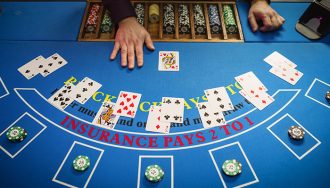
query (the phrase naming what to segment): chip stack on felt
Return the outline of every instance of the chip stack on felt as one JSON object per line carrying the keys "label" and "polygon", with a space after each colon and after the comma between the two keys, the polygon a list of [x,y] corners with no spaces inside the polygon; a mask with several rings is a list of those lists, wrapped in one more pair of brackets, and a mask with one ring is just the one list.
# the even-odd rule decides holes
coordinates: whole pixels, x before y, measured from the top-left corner
{"label": "chip stack on felt", "polygon": [[264,109],[266,107],[272,103],[274,102],[274,98],[267,93],[268,90],[264,85],[252,71],[246,73],[239,76],[235,77],[236,81],[240,84],[242,88],[239,92],[241,95],[249,101],[256,107],[260,110]]}
{"label": "chip stack on felt", "polygon": [[289,83],[293,85],[295,85],[303,75],[304,74],[296,69],[297,65],[281,54],[279,52],[275,51],[264,59],[265,62],[272,66],[272,68],[268,71],[275,75]]}

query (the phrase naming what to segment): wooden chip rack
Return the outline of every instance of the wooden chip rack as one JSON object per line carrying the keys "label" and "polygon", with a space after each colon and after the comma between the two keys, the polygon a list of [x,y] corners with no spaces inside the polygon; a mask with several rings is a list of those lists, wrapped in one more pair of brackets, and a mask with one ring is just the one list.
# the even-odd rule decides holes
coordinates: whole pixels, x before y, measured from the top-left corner
{"label": "wooden chip rack", "polygon": [[[144,3],[144,25],[145,29],[149,32],[153,41],[182,42],[244,42],[241,24],[239,18],[235,0],[193,1],[169,1],[152,1],[154,0],[136,1],[132,1],[133,6],[138,3]],[[113,41],[115,37],[115,28],[112,28],[112,31],[108,33],[102,33],[100,29],[103,18],[106,11],[104,6],[102,4],[101,0],[88,0],[80,30],[78,38],[79,41]],[[175,34],[167,34],[163,32],[163,6],[168,3],[173,4],[175,8]],[[179,18],[178,8],[179,4],[184,4],[188,5],[190,22],[190,26],[191,32],[188,34],[180,34],[179,29],[178,16]],[[206,33],[203,35],[199,35],[195,33],[194,22],[193,7],[196,3],[202,6],[206,24]],[[222,29],[221,30],[220,34],[211,34],[210,22],[208,12],[208,7],[210,4],[218,6],[218,10]],[[223,9],[223,5],[229,5],[232,7],[237,26],[237,32],[233,34],[228,34],[226,28],[224,18]],[[87,21],[91,8],[94,4],[97,4],[101,7],[98,13],[98,19],[93,32],[86,32],[86,27]],[[148,20],[149,11],[149,6],[156,3],[159,7],[159,22],[155,23],[150,23]]]}

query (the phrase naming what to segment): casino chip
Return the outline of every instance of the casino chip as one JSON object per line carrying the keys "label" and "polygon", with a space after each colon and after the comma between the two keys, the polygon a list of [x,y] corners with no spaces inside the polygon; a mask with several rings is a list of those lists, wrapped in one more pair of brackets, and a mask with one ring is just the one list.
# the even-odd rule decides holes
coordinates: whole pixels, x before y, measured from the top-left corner
{"label": "casino chip", "polygon": [[148,181],[153,182],[158,182],[162,180],[164,176],[164,172],[160,166],[156,165],[149,165],[146,169],[145,173],[145,177],[146,177]]}
{"label": "casino chip", "polygon": [[298,140],[302,140],[304,137],[305,133],[303,129],[299,126],[291,126],[288,131],[289,136],[293,139]]}
{"label": "casino chip", "polygon": [[222,169],[226,175],[231,176],[235,176],[241,173],[242,171],[242,164],[238,161],[235,159],[231,159],[233,160],[227,160],[223,163],[222,168]]}
{"label": "casino chip", "polygon": [[330,104],[330,91],[327,91],[325,97],[328,103],[329,102]]}
{"label": "casino chip", "polygon": [[13,142],[20,142],[24,140],[27,136],[27,132],[22,128],[18,126],[13,126],[7,131],[6,135],[8,139],[9,140]]}
{"label": "casino chip", "polygon": [[75,158],[73,162],[73,166],[76,171],[85,171],[90,165],[90,160],[87,156],[79,155],[79,156]]}

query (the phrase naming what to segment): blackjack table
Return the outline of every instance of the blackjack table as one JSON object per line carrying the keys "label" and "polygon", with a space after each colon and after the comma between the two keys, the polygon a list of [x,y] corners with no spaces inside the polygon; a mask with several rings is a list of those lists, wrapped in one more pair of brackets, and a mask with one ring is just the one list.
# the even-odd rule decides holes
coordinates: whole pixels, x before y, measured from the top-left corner
{"label": "blackjack table", "polygon": [[[154,41],[155,51],[144,50],[144,67],[129,70],[120,66],[120,55],[113,62],[108,59],[114,45],[112,41],[77,41],[87,2],[1,2],[0,28],[0,118],[0,187],[98,187],[148,188],[176,187],[329,187],[330,131],[329,121],[330,105],[325,96],[330,89],[330,35],[316,41],[307,39],[295,30],[295,23],[311,3],[273,2],[272,7],[287,20],[281,29],[270,33],[252,32],[247,19],[249,4],[243,1],[236,2],[244,40],[239,42],[196,42]],[[92,122],[103,101],[116,102],[120,91],[140,93],[141,97],[135,118],[120,117],[114,128],[110,129]],[[145,131],[146,123],[151,105],[161,105],[162,97],[175,97],[184,98],[184,116],[183,123],[172,123],[168,134]],[[234,106],[233,110],[223,112],[227,124],[204,129],[197,108],[198,103],[208,101],[203,90],[224,86]],[[103,85],[84,105],[73,101],[64,111],[55,107],[46,100],[66,82],[76,84],[86,76]],[[239,94],[241,87],[234,78],[252,70],[268,89],[268,93],[276,100],[261,111]],[[38,75],[28,81],[17,69],[32,59],[40,55],[47,57],[55,53],[59,54],[69,63],[46,77]],[[275,51],[279,52],[297,65],[297,69],[304,74],[297,84],[292,85],[270,73],[271,66],[264,62],[264,58]],[[176,51],[180,53],[180,70],[175,72],[158,71],[159,51]],[[164,173],[162,180],[156,183],[148,181],[145,176],[147,165],[160,165]],[[222,166],[225,160],[235,159],[241,163],[241,173],[233,177],[225,174]],[[6,134],[12,126],[23,127],[28,134],[22,142],[10,142]],[[76,171],[73,167],[73,162],[78,155],[88,156],[91,165],[84,171]],[[288,129],[292,126],[299,126],[306,132],[302,141],[293,140],[288,135]]]}

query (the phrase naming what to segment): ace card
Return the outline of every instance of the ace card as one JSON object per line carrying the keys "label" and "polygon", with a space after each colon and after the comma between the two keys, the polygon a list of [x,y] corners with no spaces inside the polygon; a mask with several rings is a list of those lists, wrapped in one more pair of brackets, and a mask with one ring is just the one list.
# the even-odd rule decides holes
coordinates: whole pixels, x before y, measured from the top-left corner
{"label": "ace card", "polygon": [[159,54],[159,59],[158,70],[161,71],[179,71],[179,52],[175,51],[160,51]]}
{"label": "ace card", "polygon": [[136,114],[140,99],[141,99],[141,94],[137,93],[122,91],[121,91],[118,98],[116,103],[115,110],[114,110],[116,115],[123,116],[127,117],[134,118]]}
{"label": "ace card", "polygon": [[162,113],[161,120],[161,121],[165,122],[182,123],[183,123],[184,107],[184,99],[182,98],[162,97],[162,110],[161,115]]}
{"label": "ace card", "polygon": [[119,118],[119,116],[114,114],[115,103],[113,103],[109,101],[104,101],[106,102],[103,102],[94,119],[92,123],[95,124],[97,124],[105,126],[106,128],[113,129],[115,126]]}
{"label": "ace card", "polygon": [[146,126],[146,131],[156,132],[163,133],[169,133],[171,123],[167,122],[162,122],[160,118],[161,116],[162,107],[161,106],[157,106],[151,105],[149,112],[149,113]]}

